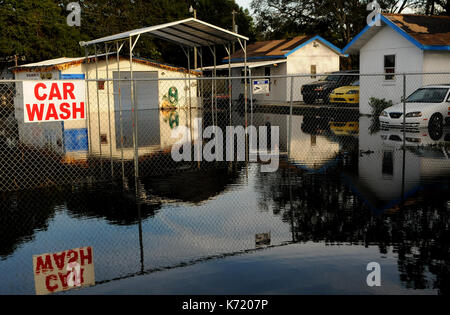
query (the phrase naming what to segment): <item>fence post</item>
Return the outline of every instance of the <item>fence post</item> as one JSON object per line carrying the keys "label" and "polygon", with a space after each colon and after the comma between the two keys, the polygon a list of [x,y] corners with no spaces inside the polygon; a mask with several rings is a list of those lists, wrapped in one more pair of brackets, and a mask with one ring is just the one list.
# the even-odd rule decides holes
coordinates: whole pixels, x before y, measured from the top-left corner
{"label": "fence post", "polygon": [[290,161],[291,155],[291,146],[292,128],[292,124],[293,104],[293,98],[294,82],[294,78],[295,77],[291,76],[290,85],[291,85],[290,94],[290,111],[289,116],[288,135],[288,161]]}
{"label": "fence post", "polygon": [[403,144],[402,148],[403,152],[402,169],[402,185],[401,189],[402,193],[401,199],[402,205],[402,207],[404,202],[405,184],[405,178],[406,160],[405,162],[406,156],[406,113],[406,74],[403,74]]}

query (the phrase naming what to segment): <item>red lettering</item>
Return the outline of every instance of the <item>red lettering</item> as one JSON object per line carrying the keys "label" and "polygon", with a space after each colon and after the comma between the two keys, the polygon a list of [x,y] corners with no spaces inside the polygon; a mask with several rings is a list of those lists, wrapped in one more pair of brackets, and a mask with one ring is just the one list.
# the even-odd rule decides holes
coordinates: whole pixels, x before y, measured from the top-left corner
{"label": "red lettering", "polygon": [[84,119],[85,117],[85,109],[84,111],[85,106],[84,102],[81,102],[79,108],[76,107],[77,103],[74,102],[73,105],[73,119],[77,119],[77,113],[80,113],[81,117],[79,118]]}
{"label": "red lettering", "polygon": [[84,268],[80,268],[80,283],[83,284],[84,284]]}
{"label": "red lettering", "polygon": [[68,96],[68,94],[70,94],[70,98],[73,99],[75,99],[75,96],[73,92],[75,88],[74,84],[72,83],[63,83],[63,90],[64,100],[67,100]]}
{"label": "red lettering", "polygon": [[58,279],[56,275],[48,275],[46,278],[46,287],[49,292],[54,292],[58,287],[58,285],[56,284],[53,286],[50,285],[50,281],[57,281]]}
{"label": "red lettering", "polygon": [[64,252],[59,255],[57,254],[53,254],[53,257],[56,265],[58,269],[58,270],[62,270],[64,268],[65,258],[66,253]]}
{"label": "red lettering", "polygon": [[70,273],[71,273],[70,271],[65,274],[60,272],[61,273],[58,273],[59,278],[63,288],[64,288],[64,289],[68,287],[68,284],[67,279]]}
{"label": "red lettering", "polygon": [[52,103],[50,103],[48,108],[47,113],[45,120],[48,121],[52,118],[55,120],[58,120],[58,114],[56,110],[55,105]]}
{"label": "red lettering", "polygon": [[80,255],[81,265],[83,266],[85,265],[85,261],[86,259],[88,264],[92,264],[92,251],[91,247],[88,247],[87,250],[87,255],[84,254],[84,250],[82,249],[80,249]]}
{"label": "red lettering", "polygon": [[35,272],[36,274],[40,274],[41,271],[45,273],[46,272],[52,270],[53,270],[53,268],[50,255],[46,255],[45,258],[45,263],[44,261],[42,257],[43,256],[38,256],[37,259],[36,264],[36,268]]}
{"label": "red lettering", "polygon": [[64,120],[67,119],[69,119],[71,115],[70,108],[70,104],[68,103],[62,103],[60,106],[60,111],[64,113],[65,114],[60,114],[60,118]]}
{"label": "red lettering", "polygon": [[69,258],[68,263],[77,262],[78,258],[78,252],[73,250],[70,250],[68,253],[68,257],[70,257],[72,258]]}
{"label": "red lettering", "polygon": [[29,121],[31,122],[35,121],[36,115],[37,117],[37,121],[41,121],[43,119],[44,109],[45,104],[40,104],[40,107],[38,107],[38,104],[33,104],[33,106],[31,110],[30,108],[30,104],[26,104],[27,113]]}
{"label": "red lettering", "polygon": [[63,99],[62,98],[59,90],[58,85],[57,83],[53,83],[50,91],[49,100],[53,100],[55,98],[59,100]]}
{"label": "red lettering", "polygon": [[43,94],[41,97],[39,94],[39,89],[41,88],[45,89],[47,88],[45,84],[43,83],[37,83],[35,87],[34,92],[36,99],[40,100],[38,101],[43,101],[47,98],[47,94]]}

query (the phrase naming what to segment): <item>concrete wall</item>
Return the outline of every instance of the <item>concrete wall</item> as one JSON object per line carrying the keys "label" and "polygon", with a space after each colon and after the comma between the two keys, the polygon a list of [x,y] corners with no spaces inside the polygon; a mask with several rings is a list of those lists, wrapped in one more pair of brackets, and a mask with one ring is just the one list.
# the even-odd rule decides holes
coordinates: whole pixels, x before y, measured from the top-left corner
{"label": "concrete wall", "polygon": [[[450,72],[450,51],[424,51],[424,62],[423,71],[427,73]],[[438,74],[436,75],[424,75],[423,80],[423,85],[438,84],[450,84],[450,74],[444,74],[440,75]]]}
{"label": "concrete wall", "polygon": [[[387,26],[382,26],[382,29],[368,42],[360,49],[360,71],[361,75],[360,86],[360,112],[363,114],[370,114],[371,110],[369,103],[370,97],[383,98],[391,100],[395,103],[400,102],[403,92],[403,81],[402,77],[397,76],[395,80],[385,80],[385,76],[364,76],[364,74],[380,74],[384,73],[384,55],[396,55],[396,73],[409,72],[423,72],[424,66],[424,55],[422,50],[418,48],[399,34]],[[407,81],[406,90],[408,95],[423,85],[422,76],[418,75],[417,76],[409,77]]]}
{"label": "concrete wall", "polygon": [[[332,72],[340,70],[340,56],[321,42],[317,40],[310,43],[288,56],[287,69],[287,74],[310,74],[312,65],[316,65],[316,73],[320,74]],[[301,93],[301,86],[318,80],[321,77],[302,77],[294,79],[294,94],[293,92],[294,101],[303,101]],[[287,93],[287,100],[290,96],[290,81],[288,81],[286,85]]]}

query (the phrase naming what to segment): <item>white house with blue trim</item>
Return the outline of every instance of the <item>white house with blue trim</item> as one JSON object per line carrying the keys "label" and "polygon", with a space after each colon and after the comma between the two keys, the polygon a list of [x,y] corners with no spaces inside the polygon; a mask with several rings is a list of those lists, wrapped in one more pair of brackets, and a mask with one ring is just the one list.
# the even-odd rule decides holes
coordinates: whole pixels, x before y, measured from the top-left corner
{"label": "white house with blue trim", "polygon": [[[294,101],[302,101],[301,89],[301,85],[320,79],[314,74],[326,73],[340,70],[340,57],[343,56],[340,49],[326,40],[319,36],[299,36],[294,38],[257,42],[247,46],[247,63],[249,70],[249,75],[254,76],[274,76],[296,74],[308,74],[309,76],[302,78],[297,78],[295,82]],[[290,81],[285,78],[272,78],[270,81],[270,93],[254,95],[254,99],[261,102],[276,103],[284,103],[290,100]],[[240,76],[244,74],[244,52],[240,50],[230,56],[231,60],[232,76]],[[233,80],[232,85],[232,98],[236,100],[244,93],[244,84],[243,80]],[[218,70],[227,71],[229,61],[227,57],[223,61],[224,64],[217,67]],[[214,67],[207,67],[206,70],[213,70]]]}
{"label": "white house with blue trim", "polygon": [[[360,54],[360,113],[365,114],[370,114],[369,98],[373,97],[391,100],[395,103],[400,102],[403,94],[403,73],[416,73],[406,76],[406,94],[408,95],[418,88],[424,85],[450,83],[450,74],[421,74],[425,73],[435,73],[450,72],[450,16],[432,16],[401,14],[381,14],[380,26],[374,25],[365,27],[342,51],[346,54],[355,55]],[[364,76],[364,74],[385,74],[377,76]],[[401,75],[393,75],[389,73],[396,73]]]}

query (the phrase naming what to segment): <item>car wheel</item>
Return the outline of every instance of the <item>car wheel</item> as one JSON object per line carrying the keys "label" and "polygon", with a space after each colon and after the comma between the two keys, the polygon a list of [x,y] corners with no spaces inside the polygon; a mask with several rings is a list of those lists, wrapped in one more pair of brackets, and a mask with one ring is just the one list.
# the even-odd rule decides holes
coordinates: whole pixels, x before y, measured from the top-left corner
{"label": "car wheel", "polygon": [[430,130],[441,130],[443,127],[443,117],[441,114],[437,113],[434,113],[430,119],[428,126]]}

